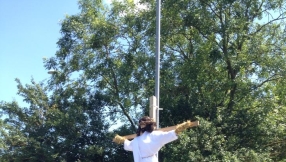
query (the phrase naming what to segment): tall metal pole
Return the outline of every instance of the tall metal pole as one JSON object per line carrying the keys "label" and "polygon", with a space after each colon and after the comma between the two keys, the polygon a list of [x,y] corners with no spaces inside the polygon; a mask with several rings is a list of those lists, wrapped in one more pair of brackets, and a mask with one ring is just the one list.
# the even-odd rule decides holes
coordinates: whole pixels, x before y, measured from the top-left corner
{"label": "tall metal pole", "polygon": [[[159,96],[160,80],[160,27],[161,9],[161,0],[156,0],[157,4],[156,2],[156,49],[155,54],[156,52],[156,58],[155,81],[155,88],[156,106],[156,126],[158,130],[159,128],[159,98],[160,100]],[[157,151],[157,159],[159,159],[159,155]]]}
{"label": "tall metal pole", "polygon": [[157,0],[156,9],[156,52],[155,50],[156,56],[156,68],[155,85],[155,89],[156,105],[157,109],[156,117],[157,129],[159,129],[159,96],[160,78],[160,26],[161,8],[161,0]]}

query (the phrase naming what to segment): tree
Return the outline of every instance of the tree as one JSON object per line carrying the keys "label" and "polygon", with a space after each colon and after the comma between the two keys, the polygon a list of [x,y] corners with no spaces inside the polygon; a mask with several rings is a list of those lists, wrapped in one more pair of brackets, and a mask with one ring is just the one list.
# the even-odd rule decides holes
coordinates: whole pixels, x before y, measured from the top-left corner
{"label": "tree", "polygon": [[90,94],[84,86],[86,84],[78,85],[73,85],[67,84],[65,88],[60,87],[49,97],[47,91],[41,84],[37,84],[32,79],[32,85],[23,86],[19,80],[17,80],[18,84],[19,93],[30,106],[29,108],[21,108],[16,102],[8,103],[1,103],[1,108],[9,118],[5,119],[4,123],[6,127],[2,128],[1,136],[6,148],[1,152],[1,159],[9,161],[75,161],[79,160],[88,161],[104,161],[105,150],[104,149],[110,140],[107,134],[109,126],[104,120],[104,115],[103,108],[108,100],[98,92]]}
{"label": "tree", "polygon": [[[270,151],[274,147],[284,148],[284,127],[278,118],[272,119],[274,110],[280,107],[281,114],[285,114],[285,103],[278,102],[275,98],[284,98],[281,91],[277,93],[276,88],[285,85],[280,81],[285,75],[284,39],[284,1],[229,1],[225,0],[209,1],[175,1],[162,1],[162,20],[161,92],[162,96],[160,105],[166,109],[161,114],[161,125],[166,126],[181,122],[187,119],[194,119],[198,117],[211,123],[209,129],[203,129],[200,134],[211,134],[197,138],[197,145],[189,148],[199,150],[194,156],[215,161],[229,158],[234,159],[262,158],[269,156],[275,160],[284,159],[283,152],[275,148],[275,153]],[[85,13],[95,13],[92,9],[83,6],[82,17],[77,15],[77,20],[89,17],[88,22],[80,21],[86,30],[82,30],[85,36],[81,37],[77,36],[79,32],[72,30],[75,36],[73,46],[68,46],[69,52],[59,54],[58,60],[62,60],[68,55],[73,58],[90,61],[89,66],[78,66],[100,90],[113,98],[111,108],[120,107],[120,111],[132,126],[134,123],[131,118],[137,110],[137,99],[146,100],[150,95],[150,81],[153,85],[153,59],[155,27],[155,1],[140,1],[148,9],[140,9],[130,1],[114,1],[110,10],[104,10],[98,6],[96,7],[96,16],[91,16]],[[216,139],[220,139],[220,144],[212,143],[205,147],[206,143],[212,135]],[[79,50],[85,49],[80,58],[75,55]],[[280,137],[276,139],[269,136],[271,131]],[[272,140],[279,141],[276,146],[269,146]],[[270,119],[276,126],[270,128],[268,123]],[[62,67],[72,67],[74,64],[66,64]],[[85,1],[84,5],[91,4],[91,1]],[[189,157],[181,157],[188,162]],[[268,20],[262,19],[268,16]],[[171,159],[159,156],[163,159]],[[144,71],[138,74],[139,70]],[[216,150],[225,150],[220,152]],[[280,11],[272,15],[276,11]],[[67,34],[62,38],[66,38]]]}
{"label": "tree", "polygon": [[[160,161],[251,161],[282,161],[286,159],[285,118],[286,111],[285,98],[285,26],[284,22],[285,8],[285,1],[279,0],[264,1],[254,0],[219,0],[179,1],[167,0],[162,2],[161,59],[161,88],[160,107],[165,108],[160,113],[160,127],[173,125],[189,119],[200,120],[202,126],[184,132],[177,141],[165,147],[160,153]],[[155,61],[154,57],[155,33],[155,1],[140,0],[140,7],[132,1],[115,1],[107,7],[101,0],[80,0],[79,5],[81,10],[79,14],[66,17],[61,24],[62,36],[57,43],[59,48],[55,56],[45,61],[45,68],[57,70],[48,82],[45,88],[36,83],[25,88],[19,84],[20,93],[31,106],[28,110],[21,108],[14,103],[2,103],[0,108],[13,117],[2,124],[6,126],[2,133],[1,139],[6,145],[2,157],[16,160],[31,157],[38,159],[42,156],[58,161],[95,161],[131,161],[132,155],[110,142],[115,133],[128,134],[136,131],[136,119],[148,113],[148,98],[153,95]],[[24,146],[17,144],[16,148],[10,142],[15,136],[30,145]],[[122,125],[118,129],[108,132],[109,127],[115,120]],[[28,150],[36,150],[32,155]],[[17,149],[17,154],[10,149]],[[4,134],[10,129],[9,134]]]}
{"label": "tree", "polygon": [[107,107],[110,112],[116,112],[109,115],[111,119],[120,118],[121,114],[123,115],[123,120],[127,120],[135,132],[136,127],[133,119],[138,119],[142,112],[141,107],[146,107],[147,102],[146,95],[151,96],[150,87],[153,83],[153,69],[151,64],[153,62],[149,52],[141,46],[141,39],[143,36],[139,29],[131,27],[133,25],[138,25],[139,19],[135,17],[136,9],[133,3],[128,1],[124,2],[114,2],[114,8],[111,10],[105,9],[100,1],[92,1],[86,0],[80,2],[81,13],[66,18],[62,23],[62,27],[61,32],[63,36],[58,42],[60,50],[56,53],[56,57],[51,58],[46,61],[46,68],[51,69],[55,69],[61,72],[53,77],[57,81],[51,84],[64,84],[65,80],[58,81],[56,78],[64,77],[69,77],[75,73],[80,73],[83,77],[77,78],[79,82],[88,82],[92,88],[98,90],[105,95],[111,98]]}
{"label": "tree", "polygon": [[[285,135],[281,130],[285,131],[285,127],[278,118],[271,116],[279,109],[280,114],[285,114],[285,104],[275,99],[282,97],[275,89],[280,86],[281,79],[285,77],[285,68],[281,65],[285,63],[284,38],[284,22],[285,16],[284,1],[220,1],[182,1],[178,2],[166,1],[162,4],[163,25],[165,29],[163,31],[164,51],[167,55],[166,68],[162,73],[166,73],[166,79],[161,79],[170,85],[162,86],[161,93],[168,94],[162,103],[171,108],[162,119],[166,119],[166,123],[172,119],[181,121],[189,117],[199,116],[211,122],[216,129],[217,137],[222,138],[223,144],[218,148],[206,149],[204,145],[193,147],[201,149],[195,156],[200,156],[204,159],[213,158],[215,154],[217,159],[208,159],[212,161],[220,160],[227,155],[217,152],[218,149],[228,151],[242,161],[247,161],[248,156],[263,157],[270,157],[276,161],[285,159],[284,150],[285,138],[280,138],[277,144],[280,149],[275,149],[275,153],[270,151],[269,142],[275,139],[268,135],[274,133],[275,134]],[[269,126],[270,119],[275,126]],[[174,70],[169,67],[175,63]],[[173,83],[166,82],[171,78]],[[271,15],[274,11],[279,11],[278,13]],[[272,17],[267,20],[261,18]],[[182,161],[187,161],[188,156]],[[242,155],[246,157],[241,159]],[[260,161],[259,159],[251,161]]]}

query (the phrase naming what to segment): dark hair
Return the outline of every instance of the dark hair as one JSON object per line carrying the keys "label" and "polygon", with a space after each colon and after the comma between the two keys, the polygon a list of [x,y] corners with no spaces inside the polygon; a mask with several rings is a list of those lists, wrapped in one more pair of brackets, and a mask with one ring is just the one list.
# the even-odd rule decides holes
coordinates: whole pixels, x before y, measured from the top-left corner
{"label": "dark hair", "polygon": [[151,118],[147,116],[142,117],[139,121],[138,128],[136,132],[137,136],[140,136],[141,131],[143,134],[146,131],[150,133],[153,131],[156,124],[156,122]]}

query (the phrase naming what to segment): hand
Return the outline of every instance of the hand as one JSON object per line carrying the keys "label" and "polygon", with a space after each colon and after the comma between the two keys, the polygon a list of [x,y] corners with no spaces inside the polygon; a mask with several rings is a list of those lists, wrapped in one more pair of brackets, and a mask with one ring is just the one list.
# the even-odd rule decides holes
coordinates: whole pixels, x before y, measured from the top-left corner
{"label": "hand", "polygon": [[190,125],[192,125],[190,121],[188,119],[188,121],[177,125],[175,131],[176,134],[179,134],[186,129],[190,127],[192,126]]}
{"label": "hand", "polygon": [[118,143],[116,144],[120,144],[125,143],[123,142],[127,139],[121,136],[117,135],[116,135],[114,139],[113,138],[113,142]]}

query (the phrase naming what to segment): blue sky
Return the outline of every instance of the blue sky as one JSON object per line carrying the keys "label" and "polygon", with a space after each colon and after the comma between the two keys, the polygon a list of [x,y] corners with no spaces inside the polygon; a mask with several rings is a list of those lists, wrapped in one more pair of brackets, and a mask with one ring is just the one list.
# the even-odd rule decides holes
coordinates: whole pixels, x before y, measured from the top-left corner
{"label": "blue sky", "polygon": [[71,15],[79,13],[78,3],[77,0],[0,0],[0,101],[10,102],[14,100],[18,101],[20,105],[24,104],[21,97],[17,95],[17,85],[14,78],[19,78],[23,84],[30,84],[31,78],[33,77],[37,83],[38,82],[48,79],[50,77],[47,71],[44,67],[43,60],[44,56],[48,58],[54,56],[57,50],[56,42],[60,37],[60,20],[64,19],[66,15]]}

